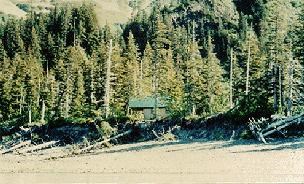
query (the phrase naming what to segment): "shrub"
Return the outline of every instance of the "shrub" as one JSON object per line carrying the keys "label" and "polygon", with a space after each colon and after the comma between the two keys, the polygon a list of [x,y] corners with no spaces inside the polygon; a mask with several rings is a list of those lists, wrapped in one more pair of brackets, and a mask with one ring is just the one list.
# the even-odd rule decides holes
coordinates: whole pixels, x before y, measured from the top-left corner
{"label": "shrub", "polygon": [[168,133],[163,134],[159,137],[158,138],[157,140],[160,141],[175,141],[176,140],[176,136],[172,133],[170,132],[166,132]]}
{"label": "shrub", "polygon": [[199,119],[201,117],[197,115],[189,115],[185,117],[185,120],[188,121],[195,121]]}
{"label": "shrub", "polygon": [[273,109],[271,104],[268,101],[266,97],[258,96],[245,96],[240,99],[240,100],[234,109],[231,110],[225,115],[227,119],[233,120],[234,122],[241,123],[247,123],[250,118],[254,118],[257,119],[263,117],[269,118],[273,113]]}
{"label": "shrub", "polygon": [[140,121],[144,120],[144,116],[143,113],[137,112],[133,113],[133,114],[128,116],[129,120],[129,121],[134,122]]}
{"label": "shrub", "polygon": [[111,126],[108,122],[104,121],[102,121],[97,127],[99,134],[103,137],[109,137],[116,133],[117,130],[115,128],[111,127]]}
{"label": "shrub", "polygon": [[80,124],[84,124],[90,122],[92,122],[92,119],[88,118],[82,118],[74,117],[70,117],[66,118],[60,117],[61,118],[57,118],[51,121],[49,121],[49,125],[54,127],[58,127],[66,125]]}
{"label": "shrub", "polygon": [[252,132],[249,130],[245,130],[241,132],[240,137],[242,139],[252,139],[253,137]]}
{"label": "shrub", "polygon": [[31,10],[31,6],[29,4],[19,3],[16,5],[22,10],[26,12],[30,12]]}

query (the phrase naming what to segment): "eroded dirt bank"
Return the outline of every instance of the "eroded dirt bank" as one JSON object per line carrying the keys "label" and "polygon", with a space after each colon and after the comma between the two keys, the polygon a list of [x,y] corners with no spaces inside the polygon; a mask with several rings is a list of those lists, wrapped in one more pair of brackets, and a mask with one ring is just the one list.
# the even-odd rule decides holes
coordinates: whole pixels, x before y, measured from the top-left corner
{"label": "eroded dirt bank", "polygon": [[0,183],[191,183],[214,182],[304,182],[304,139],[288,139],[290,140],[278,141],[265,145],[256,142],[242,141],[224,142],[226,141],[208,142],[202,141],[156,142],[140,143],[117,146],[112,148],[96,151],[88,154],[73,157],[54,159],[50,159],[50,156],[64,150],[50,150],[29,156],[21,156],[9,154],[0,156]]}

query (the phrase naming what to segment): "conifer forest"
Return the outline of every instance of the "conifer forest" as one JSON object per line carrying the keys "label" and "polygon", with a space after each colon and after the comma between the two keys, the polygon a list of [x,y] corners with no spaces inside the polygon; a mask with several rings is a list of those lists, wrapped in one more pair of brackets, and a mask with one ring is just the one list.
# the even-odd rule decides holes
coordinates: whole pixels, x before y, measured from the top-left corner
{"label": "conifer forest", "polygon": [[[168,1],[154,0],[148,8],[140,9],[138,5],[141,1],[130,1],[133,12],[128,23],[99,25],[94,8],[94,3],[87,1],[80,5],[65,4],[56,6],[47,13],[31,11],[22,19],[11,17],[4,19],[0,26],[0,126],[5,128],[35,124],[52,124],[60,122],[77,122],[82,123],[91,122],[97,119],[122,119],[128,121],[141,121],[143,117],[142,113],[130,110],[129,104],[132,99],[153,98],[157,107],[157,101],[162,101],[165,105],[168,119],[191,119],[200,118],[204,119],[221,114],[234,121],[245,124],[252,118],[269,117],[273,114],[288,117],[303,114],[304,101],[303,97],[304,35],[304,8],[302,0],[174,0]],[[156,106],[152,112],[154,119],[158,119]]]}
{"label": "conifer forest", "polygon": [[0,0],[0,184],[15,183],[161,183],[304,183],[304,23],[304,0]]}

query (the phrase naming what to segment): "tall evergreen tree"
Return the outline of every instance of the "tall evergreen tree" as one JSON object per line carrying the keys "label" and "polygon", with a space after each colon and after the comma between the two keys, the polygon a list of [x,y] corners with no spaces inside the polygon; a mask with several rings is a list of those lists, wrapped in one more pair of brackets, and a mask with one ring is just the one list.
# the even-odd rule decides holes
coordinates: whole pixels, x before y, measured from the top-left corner
{"label": "tall evergreen tree", "polygon": [[38,59],[41,59],[41,52],[40,41],[37,33],[35,28],[33,27],[31,31],[31,44],[29,50],[31,51],[29,51],[32,55]]}
{"label": "tall evergreen tree", "polygon": [[169,106],[169,110],[173,112],[171,113],[181,112],[182,110],[182,103],[184,95],[182,77],[180,73],[178,73],[174,65],[173,58],[172,50],[169,49],[164,57],[164,61],[160,63],[157,66],[158,73],[157,78],[159,79],[157,82],[158,87],[157,88],[157,92],[160,96],[160,98],[165,98]]}
{"label": "tall evergreen tree", "polygon": [[193,115],[197,114],[196,113],[196,109],[198,108],[202,108],[200,104],[204,95],[202,94],[202,90],[200,90],[204,87],[202,82],[204,81],[201,74],[203,66],[203,62],[200,51],[199,50],[198,44],[197,42],[193,42],[188,48],[190,56],[189,57],[185,64],[185,77],[184,75],[185,81],[184,79],[185,85],[185,96],[187,107],[187,111]]}
{"label": "tall evergreen tree", "polygon": [[111,56],[111,62],[112,62],[111,66],[113,67],[111,71],[113,74],[111,77],[112,88],[111,86],[110,91],[111,95],[112,93],[111,103],[112,111],[114,115],[125,115],[127,110],[127,104],[129,99],[129,95],[128,91],[129,87],[129,77],[128,75],[126,63],[124,59],[121,55],[122,51],[120,47],[117,42],[113,42],[113,48]]}
{"label": "tall evergreen tree", "polygon": [[263,20],[262,29],[262,34],[263,46],[265,49],[268,64],[272,71],[269,71],[270,81],[271,88],[273,97],[271,100],[273,103],[274,112],[279,113],[284,113],[284,109],[286,109],[286,105],[284,97],[285,95],[286,89],[284,85],[286,77],[283,75],[287,73],[287,69],[289,54],[290,52],[288,51],[289,47],[286,43],[286,39],[288,39],[288,33],[295,19],[295,12],[290,2],[281,0],[277,1],[271,0],[265,4],[265,15]]}
{"label": "tall evergreen tree", "polygon": [[149,43],[146,46],[144,53],[144,55],[141,61],[140,74],[141,72],[140,79],[140,95],[141,97],[145,97],[152,96],[153,92],[153,66],[152,62],[153,58],[153,51]]}
{"label": "tall evergreen tree", "polygon": [[10,58],[14,58],[17,53],[22,54],[20,55],[24,54],[25,49],[24,48],[24,43],[21,37],[21,27],[19,21],[15,19],[10,19],[6,24],[4,28],[3,38],[2,38],[5,50],[6,50],[7,54]]}
{"label": "tall evergreen tree", "polygon": [[128,89],[126,89],[129,97],[138,97],[140,90],[139,92],[140,85],[139,81],[140,77],[139,59],[138,52],[138,47],[137,47],[132,33],[130,33],[128,38],[128,42],[127,47],[125,59],[126,59],[126,66],[127,72],[126,74],[129,79],[128,82]]}
{"label": "tall evergreen tree", "polygon": [[249,30],[247,30],[246,36],[244,41],[241,45],[241,56],[242,64],[244,67],[243,83],[247,85],[248,85],[248,93],[247,95],[251,94],[252,95],[265,95],[267,91],[265,84],[263,84],[266,71],[266,60],[265,56],[260,49],[261,45],[255,33],[251,27]]}
{"label": "tall evergreen tree", "polygon": [[223,77],[224,71],[220,64],[220,62],[215,53],[213,52],[214,46],[212,43],[211,37],[209,35],[208,42],[209,47],[208,50],[207,57],[203,59],[204,65],[204,67],[202,73],[204,79],[205,79],[204,83],[204,87],[203,89],[205,96],[204,100],[205,110],[204,108],[202,113],[206,114],[204,115],[209,115],[215,113],[224,111],[227,107],[228,94],[227,91],[227,85]]}

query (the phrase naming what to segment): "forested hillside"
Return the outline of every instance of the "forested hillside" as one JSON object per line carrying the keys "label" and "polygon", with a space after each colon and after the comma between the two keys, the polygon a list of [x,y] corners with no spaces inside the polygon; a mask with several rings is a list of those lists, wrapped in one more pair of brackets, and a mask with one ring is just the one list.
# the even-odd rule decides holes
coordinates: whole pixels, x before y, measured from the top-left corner
{"label": "forested hillside", "polygon": [[[10,14],[12,13],[11,9],[13,8],[16,10],[22,11],[30,13],[32,11],[40,13],[47,13],[51,11],[55,6],[59,7],[68,5],[80,5],[84,2],[88,2],[93,4],[96,15],[99,25],[103,26],[110,23],[112,27],[117,24],[126,23],[130,17],[138,11],[144,9],[149,9],[151,0],[95,0],[37,0],[1,0],[0,2],[2,6],[0,8],[0,12],[2,7],[3,8],[2,12],[5,14]],[[12,14],[18,16],[18,11],[16,11]],[[10,3],[10,6],[6,5]]]}
{"label": "forested hillside", "polygon": [[59,119],[71,119],[85,121],[96,118],[122,117],[137,118],[136,114],[129,117],[128,110],[129,99],[151,97],[165,100],[170,118],[195,116],[206,117],[222,112],[227,112],[233,117],[267,117],[273,114],[292,115],[302,112],[303,106],[304,24],[304,8],[301,0],[180,0],[163,1],[155,0],[148,11],[137,11],[126,24],[120,25],[120,29],[111,30],[111,25],[100,27],[92,2],[79,5],[68,5],[52,8],[49,13],[40,13],[30,12],[26,18],[22,19],[11,18],[0,26],[0,115],[2,125],[22,125],[34,122],[42,123],[53,122]]}

